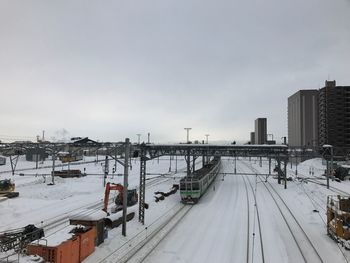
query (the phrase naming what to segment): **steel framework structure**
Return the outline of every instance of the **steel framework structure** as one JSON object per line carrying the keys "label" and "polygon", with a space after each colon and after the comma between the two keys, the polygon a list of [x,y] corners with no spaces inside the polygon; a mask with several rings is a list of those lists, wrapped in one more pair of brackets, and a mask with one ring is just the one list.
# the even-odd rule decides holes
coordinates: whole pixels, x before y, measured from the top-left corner
{"label": "steel framework structure", "polygon": [[139,220],[143,225],[145,222],[145,209],[146,205],[145,200],[146,166],[146,161],[162,156],[185,156],[187,164],[187,174],[190,174],[190,161],[192,156],[193,160],[199,156],[205,156],[208,161],[208,156],[235,157],[266,157],[270,159],[273,158],[277,160],[278,168],[277,170],[279,178],[279,184],[281,177],[285,179],[285,189],[286,187],[286,169],[281,170],[280,166],[282,161],[286,167],[289,157],[288,147],[285,145],[246,145],[242,146],[236,145],[220,145],[198,144],[180,144],[166,145],[144,144],[139,145],[140,169],[140,185],[139,208]]}

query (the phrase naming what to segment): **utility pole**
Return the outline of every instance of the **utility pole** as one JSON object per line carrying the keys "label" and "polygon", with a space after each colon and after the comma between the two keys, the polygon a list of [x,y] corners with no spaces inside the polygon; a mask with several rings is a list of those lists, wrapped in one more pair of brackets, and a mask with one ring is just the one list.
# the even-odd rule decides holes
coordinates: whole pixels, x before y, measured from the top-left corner
{"label": "utility pole", "polygon": [[105,164],[104,171],[103,184],[104,188],[106,185],[106,180],[109,170],[109,162],[107,154],[105,157]]}
{"label": "utility pole", "polygon": [[169,172],[171,172],[171,162],[172,156],[170,154],[169,159],[170,162],[169,167]]}
{"label": "utility pole", "polygon": [[186,143],[189,143],[189,131],[193,128],[184,128],[187,132],[187,139]]}
{"label": "utility pole", "polygon": [[237,157],[235,153],[234,160],[234,173],[236,174],[237,169],[236,168],[236,163]]}
{"label": "utility pole", "polygon": [[125,151],[124,170],[124,178],[123,201],[123,216],[122,231],[122,235],[125,236],[126,236],[126,230],[127,212],[127,203],[128,183],[128,177],[129,163],[128,165],[129,160],[130,146],[129,142],[129,138],[126,138],[125,141]]}
{"label": "utility pole", "polygon": [[175,157],[175,173],[177,173],[177,154]]}
{"label": "utility pole", "polygon": [[284,178],[285,180],[284,185],[284,189],[287,189],[287,159],[285,159],[284,164]]}
{"label": "utility pole", "polygon": [[[329,189],[329,179],[331,172],[333,168],[333,146],[331,145],[324,145],[323,147],[324,151],[323,156],[326,160],[327,166],[327,170],[326,174],[327,180],[327,189]],[[330,166],[332,167],[329,167],[329,158],[330,157],[331,164]]]}
{"label": "utility pole", "polygon": [[330,166],[331,170],[330,170],[332,174],[333,172],[333,146],[331,146],[331,168]]}
{"label": "utility pole", "polygon": [[148,131],[148,139],[147,143],[150,144],[150,133]]}
{"label": "utility pole", "polygon": [[55,184],[54,180],[55,168],[55,161],[56,157],[55,150],[53,150],[52,155],[52,159],[53,163],[52,168],[52,182],[53,186]]}

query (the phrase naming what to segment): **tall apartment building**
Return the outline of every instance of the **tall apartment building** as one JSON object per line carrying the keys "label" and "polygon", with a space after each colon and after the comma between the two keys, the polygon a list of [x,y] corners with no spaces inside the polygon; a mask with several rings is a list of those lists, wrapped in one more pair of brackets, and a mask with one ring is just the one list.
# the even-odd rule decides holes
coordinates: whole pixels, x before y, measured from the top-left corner
{"label": "tall apartment building", "polygon": [[300,90],[288,98],[288,144],[291,146],[301,147],[308,146],[317,146],[318,144],[318,90]]}
{"label": "tall apartment building", "polygon": [[255,144],[266,144],[267,142],[267,119],[265,118],[259,118],[255,120]]}
{"label": "tall apartment building", "polygon": [[326,81],[325,86],[319,90],[319,145],[329,144],[335,147],[343,147],[350,148],[350,86],[336,86],[336,81]]}

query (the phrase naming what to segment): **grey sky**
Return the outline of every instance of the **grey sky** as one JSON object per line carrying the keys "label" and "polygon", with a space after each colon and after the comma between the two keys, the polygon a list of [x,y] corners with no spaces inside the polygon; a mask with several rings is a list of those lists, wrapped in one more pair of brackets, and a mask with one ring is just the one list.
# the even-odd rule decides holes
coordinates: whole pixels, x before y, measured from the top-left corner
{"label": "grey sky", "polygon": [[0,139],[6,136],[34,136],[45,130],[48,137],[56,136],[55,131],[65,128],[71,136],[88,136],[94,139],[117,141],[127,137],[136,142],[136,133],[142,133],[144,141],[148,131],[157,142],[186,140],[184,127],[192,127],[191,139],[203,140],[208,132],[211,140],[248,140],[257,117],[268,117],[268,133],[273,133],[278,140],[287,134],[287,97],[300,89],[320,88],[328,77],[336,79],[338,85],[350,85],[350,1],[346,0],[263,0],[210,1],[206,0],[90,1],[0,0],[0,86],[1,92],[0,115]]}

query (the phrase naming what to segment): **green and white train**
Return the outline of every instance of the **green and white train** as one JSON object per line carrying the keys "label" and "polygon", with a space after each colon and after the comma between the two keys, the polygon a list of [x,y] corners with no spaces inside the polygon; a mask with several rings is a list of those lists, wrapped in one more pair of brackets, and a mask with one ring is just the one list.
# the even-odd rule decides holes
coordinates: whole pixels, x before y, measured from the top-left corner
{"label": "green and white train", "polygon": [[197,203],[201,196],[203,196],[206,191],[210,185],[215,179],[219,171],[221,161],[220,157],[214,157],[212,161],[205,165],[204,167],[185,177],[180,180],[180,194],[182,202],[186,204],[193,204]]}

